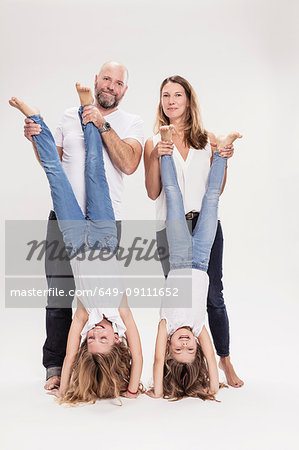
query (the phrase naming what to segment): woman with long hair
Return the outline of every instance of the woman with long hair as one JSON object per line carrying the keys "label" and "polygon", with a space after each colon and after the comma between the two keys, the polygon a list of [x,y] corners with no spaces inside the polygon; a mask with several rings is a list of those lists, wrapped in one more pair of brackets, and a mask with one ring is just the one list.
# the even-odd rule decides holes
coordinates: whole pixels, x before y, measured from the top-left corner
{"label": "woman with long hair", "polygon": [[[206,188],[209,172],[213,159],[212,149],[216,147],[216,139],[214,134],[206,131],[204,127],[196,94],[189,82],[181,76],[176,75],[166,78],[162,83],[160,89],[160,97],[155,126],[155,135],[146,141],[144,156],[146,189],[149,197],[156,201],[157,239],[157,245],[164,274],[167,278],[170,269],[169,260],[169,246],[166,234],[166,198],[161,178],[161,155],[172,155],[176,170],[178,184],[182,194],[185,215],[190,231],[194,230],[201,211],[202,201]],[[223,296],[222,272],[223,236],[220,222],[218,219],[216,235],[212,246],[208,270],[209,284],[207,307],[209,325],[217,354],[220,358],[219,367],[224,370],[228,384],[234,387],[241,387],[244,383],[237,375],[230,360],[229,337],[229,322]],[[174,125],[175,129],[173,134],[172,141],[163,141],[159,133],[160,126]],[[227,144],[220,147],[220,156],[228,159],[234,154],[233,144]],[[223,182],[220,193],[222,193],[226,182],[227,168],[226,164]]]}

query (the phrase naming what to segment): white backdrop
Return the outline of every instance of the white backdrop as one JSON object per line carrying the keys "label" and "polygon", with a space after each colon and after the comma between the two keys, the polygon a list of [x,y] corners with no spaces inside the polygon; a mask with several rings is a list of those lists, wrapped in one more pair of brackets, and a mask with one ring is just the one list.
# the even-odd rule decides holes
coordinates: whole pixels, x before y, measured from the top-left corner
{"label": "white backdrop", "polygon": [[[190,399],[174,404],[143,397],[118,409],[108,402],[70,410],[57,405],[42,392],[43,371],[40,362],[44,332],[44,310],[6,310],[2,294],[1,328],[2,338],[1,374],[5,382],[1,402],[5,414],[7,435],[4,448],[10,449],[62,447],[71,443],[74,449],[94,442],[96,431],[100,442],[110,444],[111,448],[125,447],[138,448],[179,448],[185,443],[191,448],[280,449],[296,447],[293,409],[298,399],[297,362],[298,272],[298,139],[294,128],[298,120],[298,6],[295,0],[276,1],[236,0],[163,1],[111,0],[107,2],[92,0],[3,1],[1,8],[1,98],[2,182],[1,201],[4,219],[46,219],[51,203],[45,176],[35,160],[31,146],[22,135],[23,118],[6,103],[12,95],[20,96],[28,103],[39,107],[50,128],[54,130],[65,108],[76,105],[77,101],[74,85],[76,81],[93,86],[94,77],[105,60],[119,60],[129,68],[129,87],[121,107],[144,118],[146,138],[151,135],[157,106],[160,82],[168,75],[179,74],[189,79],[198,94],[206,128],[218,134],[236,129],[245,136],[235,144],[235,156],[229,162],[228,182],[221,200],[221,216],[225,239],[224,277],[225,295],[231,326],[231,355],[237,370],[245,381],[245,387],[237,391],[231,388],[220,393],[221,404],[208,404]],[[124,219],[154,219],[154,204],[146,195],[142,163],[136,173],[127,178],[123,212]],[[150,381],[157,310],[135,311],[144,347],[144,382]],[[1,269],[4,276],[4,249]],[[83,432],[78,436],[79,422]]]}

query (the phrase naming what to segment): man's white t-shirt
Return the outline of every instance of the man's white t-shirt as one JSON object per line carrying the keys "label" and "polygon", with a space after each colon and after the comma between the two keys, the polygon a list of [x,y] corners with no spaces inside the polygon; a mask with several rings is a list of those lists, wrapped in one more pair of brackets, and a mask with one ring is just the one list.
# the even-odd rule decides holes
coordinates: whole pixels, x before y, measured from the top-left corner
{"label": "man's white t-shirt", "polygon": [[[83,133],[78,113],[78,107],[74,107],[66,110],[60,123],[57,128],[54,136],[56,145],[63,148],[62,165],[70,182],[75,196],[84,214],[86,209],[85,174],[85,150]],[[144,141],[143,126],[143,121],[139,116],[128,113],[118,108],[117,110],[105,116],[105,118],[109,123],[120,139],[132,138],[137,140],[143,146]],[[104,144],[103,151],[104,164],[113,208],[116,220],[121,220],[121,209],[122,197],[124,186],[123,173],[118,169],[113,166]]]}

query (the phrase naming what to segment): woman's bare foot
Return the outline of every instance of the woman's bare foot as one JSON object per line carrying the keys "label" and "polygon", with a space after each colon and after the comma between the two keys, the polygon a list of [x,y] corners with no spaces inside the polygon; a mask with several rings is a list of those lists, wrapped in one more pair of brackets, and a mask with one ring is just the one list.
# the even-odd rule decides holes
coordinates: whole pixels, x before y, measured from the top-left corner
{"label": "woman's bare foot", "polygon": [[94,100],[92,95],[91,93],[91,89],[88,87],[84,87],[79,84],[81,83],[76,83],[76,89],[78,93],[80,100],[80,102],[81,106],[85,106],[88,105],[93,104]]}
{"label": "woman's bare foot", "polygon": [[244,383],[236,374],[232,364],[230,360],[230,356],[226,356],[228,357],[221,357],[219,363],[219,368],[224,371],[226,378],[228,384],[233,387],[237,388],[241,387],[245,384]]}
{"label": "woman's bare foot", "polygon": [[169,125],[167,126],[161,126],[160,129],[161,140],[164,141],[168,141],[172,142],[172,134],[174,131],[174,127],[173,125]]}
{"label": "woman's bare foot", "polygon": [[236,132],[232,132],[226,136],[219,136],[216,138],[217,148],[219,150],[225,147],[226,146],[231,145],[236,139],[241,138],[242,138],[242,135],[240,133]]}
{"label": "woman's bare foot", "polygon": [[61,377],[56,375],[51,377],[45,382],[44,389],[49,390],[51,390],[59,388],[60,384],[60,381]]}
{"label": "woman's bare foot", "polygon": [[32,115],[39,114],[40,111],[36,108],[31,107],[27,105],[21,100],[16,97],[12,97],[9,101],[9,104],[14,107],[20,110],[24,115],[28,117]]}

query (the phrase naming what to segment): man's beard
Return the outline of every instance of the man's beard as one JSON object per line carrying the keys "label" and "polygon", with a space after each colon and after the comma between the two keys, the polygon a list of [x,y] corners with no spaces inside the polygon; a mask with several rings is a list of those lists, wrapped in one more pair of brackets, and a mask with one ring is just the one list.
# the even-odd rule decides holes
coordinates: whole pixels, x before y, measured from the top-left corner
{"label": "man's beard", "polygon": [[102,89],[95,94],[98,104],[103,108],[106,109],[111,109],[117,107],[122,97],[118,97],[117,95],[113,94],[108,98],[108,96],[105,95],[105,91]]}

